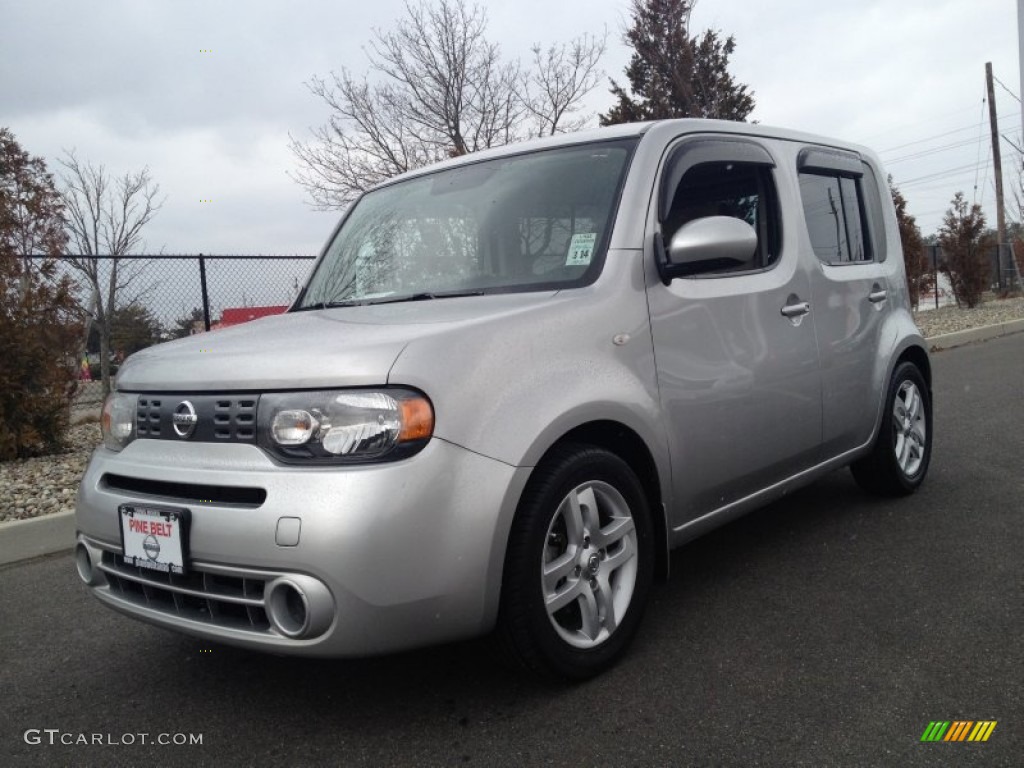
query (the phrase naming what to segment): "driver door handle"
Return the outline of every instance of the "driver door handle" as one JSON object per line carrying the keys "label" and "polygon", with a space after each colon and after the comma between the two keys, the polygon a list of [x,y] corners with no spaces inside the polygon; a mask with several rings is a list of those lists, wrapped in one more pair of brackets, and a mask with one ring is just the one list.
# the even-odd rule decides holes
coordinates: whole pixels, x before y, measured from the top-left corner
{"label": "driver door handle", "polygon": [[781,314],[786,317],[789,318],[799,317],[808,314],[810,311],[810,303],[805,301],[786,305],[781,310]]}
{"label": "driver door handle", "polygon": [[878,303],[885,300],[887,297],[887,292],[884,288],[870,292],[868,298],[871,303]]}

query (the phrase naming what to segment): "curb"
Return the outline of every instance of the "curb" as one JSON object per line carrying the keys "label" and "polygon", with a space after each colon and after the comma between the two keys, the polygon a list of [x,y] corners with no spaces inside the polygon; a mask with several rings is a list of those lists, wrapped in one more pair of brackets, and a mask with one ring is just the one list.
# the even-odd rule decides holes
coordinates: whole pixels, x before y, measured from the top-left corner
{"label": "curb", "polygon": [[955,348],[970,343],[988,340],[1024,331],[1024,318],[999,324],[975,328],[926,338],[930,351],[938,351]]}
{"label": "curb", "polygon": [[[48,554],[72,549],[75,541],[75,531],[74,512],[65,512],[24,520],[0,523],[0,566]],[[932,352],[950,349],[971,343],[1000,337],[1024,331],[1024,319],[925,338]]]}
{"label": "curb", "polygon": [[0,566],[44,555],[72,549],[75,541],[75,520],[73,511],[67,511],[34,518],[0,523]]}

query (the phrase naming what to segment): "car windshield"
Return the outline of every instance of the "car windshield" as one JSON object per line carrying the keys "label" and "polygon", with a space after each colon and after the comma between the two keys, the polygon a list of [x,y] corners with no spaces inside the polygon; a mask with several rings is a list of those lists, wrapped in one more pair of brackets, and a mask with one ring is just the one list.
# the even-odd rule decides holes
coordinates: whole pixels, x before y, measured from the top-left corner
{"label": "car windshield", "polygon": [[354,205],[311,278],[297,309],[524,290],[551,290],[590,283],[600,269],[625,169],[636,141],[631,139],[574,146],[514,155],[457,167],[398,182],[367,193]]}

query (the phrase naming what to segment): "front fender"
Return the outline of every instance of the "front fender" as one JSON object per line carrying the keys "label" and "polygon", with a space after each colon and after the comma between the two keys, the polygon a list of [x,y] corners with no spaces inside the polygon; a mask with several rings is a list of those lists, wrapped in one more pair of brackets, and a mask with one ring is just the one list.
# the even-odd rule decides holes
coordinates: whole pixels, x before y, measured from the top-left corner
{"label": "front fender", "polygon": [[389,383],[415,387],[428,394],[435,406],[435,434],[439,437],[513,466],[533,466],[550,444],[567,431],[590,420],[620,420],[647,440],[653,454],[663,445],[653,348],[643,280],[642,251],[609,251],[603,274],[592,286],[562,291],[546,302],[512,318],[484,318],[455,325],[444,332],[412,341],[400,354],[389,374]]}

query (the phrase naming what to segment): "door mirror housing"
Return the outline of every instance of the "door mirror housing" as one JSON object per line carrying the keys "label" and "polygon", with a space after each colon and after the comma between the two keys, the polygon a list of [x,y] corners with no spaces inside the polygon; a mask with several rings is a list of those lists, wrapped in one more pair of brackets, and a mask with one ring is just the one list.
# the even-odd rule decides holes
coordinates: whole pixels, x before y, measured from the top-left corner
{"label": "door mirror housing", "polygon": [[687,222],[675,232],[666,250],[659,234],[657,243],[659,274],[666,285],[676,278],[703,272],[725,270],[745,265],[752,260],[756,252],[758,241],[757,232],[745,221],[731,216],[710,216]]}

